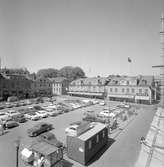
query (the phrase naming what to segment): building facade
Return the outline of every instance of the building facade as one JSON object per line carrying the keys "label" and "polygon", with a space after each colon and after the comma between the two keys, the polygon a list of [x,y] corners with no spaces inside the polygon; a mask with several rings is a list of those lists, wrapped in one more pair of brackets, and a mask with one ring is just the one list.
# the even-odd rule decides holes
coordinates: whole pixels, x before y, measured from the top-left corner
{"label": "building facade", "polygon": [[32,94],[31,85],[33,81],[29,79],[22,75],[8,75],[0,74],[0,96],[1,100],[8,100],[6,99],[10,96],[17,96],[19,98],[26,98],[31,97]]}
{"label": "building facade", "polygon": [[48,78],[40,77],[41,78],[36,78],[38,79],[34,80],[31,86],[31,89],[35,97],[40,96],[51,96],[52,94],[52,84],[50,80]]}
{"label": "building facade", "polygon": [[118,77],[111,79],[111,80],[106,87],[107,95],[107,96],[109,100],[120,101],[132,102],[139,103],[151,104],[153,102],[155,94],[154,96],[154,94],[155,92],[153,88],[154,86],[154,78],[151,76],[139,76],[137,77]]}
{"label": "building facade", "polygon": [[52,95],[66,95],[68,90],[69,84],[69,83],[68,79],[67,79],[63,77],[58,77],[54,78],[50,78],[51,83],[52,87]]}
{"label": "building facade", "polygon": [[105,94],[105,88],[106,80],[108,79],[99,77],[95,77],[93,78],[88,78],[78,79],[71,82],[69,86],[69,92],[67,92],[71,95],[80,96],[84,96],[98,98],[96,97],[103,98],[104,98]]}
{"label": "building facade", "polygon": [[112,76],[114,77],[106,78],[102,78],[98,77],[94,78],[79,79],[74,81],[70,83],[69,89],[69,93],[70,95],[83,96],[91,97],[106,98],[110,100],[119,101],[133,102],[138,103],[142,103],[151,104],[156,98],[156,88],[154,82],[154,77],[152,76],[139,76],[135,77],[119,76],[118,77]]}

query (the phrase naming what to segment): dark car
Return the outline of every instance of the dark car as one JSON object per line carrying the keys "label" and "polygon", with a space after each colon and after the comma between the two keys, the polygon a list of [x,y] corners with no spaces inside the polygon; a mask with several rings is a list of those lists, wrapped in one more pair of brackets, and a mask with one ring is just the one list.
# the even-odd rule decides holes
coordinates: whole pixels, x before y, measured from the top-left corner
{"label": "dark car", "polygon": [[27,121],[24,115],[25,114],[22,114],[17,117],[13,118],[14,121],[21,123],[23,123]]}
{"label": "dark car", "polygon": [[48,131],[52,129],[52,124],[44,123],[45,122],[41,122],[37,124],[32,128],[27,130],[28,136],[32,137],[33,136],[37,136],[44,132]]}
{"label": "dark car", "polygon": [[49,132],[44,132],[46,133],[41,133],[43,134],[39,135],[39,140],[43,140],[49,143],[50,144],[54,145],[59,148],[62,147],[63,147],[63,143],[58,140],[57,139],[55,135],[53,133]]}
{"label": "dark car", "polygon": [[19,126],[19,124],[11,118],[10,118],[6,120],[5,119],[4,127],[7,128],[11,128]]}

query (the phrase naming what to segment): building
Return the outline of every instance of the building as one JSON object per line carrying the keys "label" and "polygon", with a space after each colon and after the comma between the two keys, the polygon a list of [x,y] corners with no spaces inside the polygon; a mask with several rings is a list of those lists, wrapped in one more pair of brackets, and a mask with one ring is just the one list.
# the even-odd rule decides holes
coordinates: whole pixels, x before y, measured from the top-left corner
{"label": "building", "polygon": [[132,102],[141,103],[151,104],[153,101],[155,96],[154,77],[152,76],[144,76],[132,77],[128,77],[122,76],[124,77],[115,77],[110,80],[106,86],[107,97],[109,100],[120,101]]}
{"label": "building", "polygon": [[162,13],[161,18],[161,29],[160,33],[161,39],[161,47],[162,51],[161,60],[161,65],[154,66],[152,67],[159,68],[160,68],[160,104],[163,108],[164,106],[164,16]]}
{"label": "building", "polygon": [[58,77],[54,78],[49,78],[50,82],[51,80],[52,91],[52,95],[63,95],[67,94],[68,89],[69,85],[69,83],[68,79],[67,79],[64,77]]}
{"label": "building", "polygon": [[94,77],[96,78],[88,78],[78,79],[74,81],[71,82],[69,86],[69,92],[67,92],[71,95],[82,96],[97,98],[106,98],[110,100],[117,101],[121,101],[132,102],[150,104],[154,101],[157,100],[157,93],[158,91],[156,85],[155,87],[154,77],[152,76],[139,76],[135,77],[119,76],[113,76],[109,78]]}
{"label": "building", "polygon": [[69,90],[68,94],[76,96],[83,96],[97,98],[97,97],[100,98],[104,98],[105,94],[105,86],[107,79],[107,78],[98,77],[95,77],[91,78],[84,78],[75,80],[71,82],[69,86]]}
{"label": "building", "polygon": [[23,75],[9,74],[10,75],[1,74],[0,72],[0,96],[1,100],[8,100],[6,99],[10,96],[17,96],[19,98],[26,98],[31,97],[32,94],[31,85],[33,81],[29,79]]}
{"label": "building", "polygon": [[50,79],[44,77],[40,77],[33,81],[31,88],[33,93],[35,97],[40,96],[51,96],[52,94],[52,87],[51,80],[48,80]]}
{"label": "building", "polygon": [[94,157],[97,152],[107,144],[108,140],[108,131],[107,126],[101,123],[96,123],[96,125],[92,128],[84,133],[78,136],[67,136],[67,156],[72,159],[78,162],[83,165],[85,165]]}

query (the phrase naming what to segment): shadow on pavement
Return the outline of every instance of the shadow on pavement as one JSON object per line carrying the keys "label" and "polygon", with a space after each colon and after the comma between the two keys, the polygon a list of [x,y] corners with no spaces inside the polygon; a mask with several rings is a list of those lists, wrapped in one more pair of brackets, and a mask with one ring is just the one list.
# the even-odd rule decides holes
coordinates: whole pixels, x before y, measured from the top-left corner
{"label": "shadow on pavement", "polygon": [[67,160],[63,159],[62,163],[63,167],[72,167],[73,165],[73,163],[72,163]]}
{"label": "shadow on pavement", "polygon": [[115,140],[111,138],[108,138],[108,142],[102,149],[98,151],[95,155],[87,164],[87,166],[90,165],[99,159],[104,153],[105,152],[106,152],[109,147],[115,142]]}

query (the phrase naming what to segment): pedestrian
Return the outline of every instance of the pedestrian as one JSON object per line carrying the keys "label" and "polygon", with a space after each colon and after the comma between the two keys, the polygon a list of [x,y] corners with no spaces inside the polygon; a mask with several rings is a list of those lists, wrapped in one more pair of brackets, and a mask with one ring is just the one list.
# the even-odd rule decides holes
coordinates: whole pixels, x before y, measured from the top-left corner
{"label": "pedestrian", "polygon": [[0,123],[0,135],[3,135],[4,134],[4,130],[3,125],[4,124]]}

